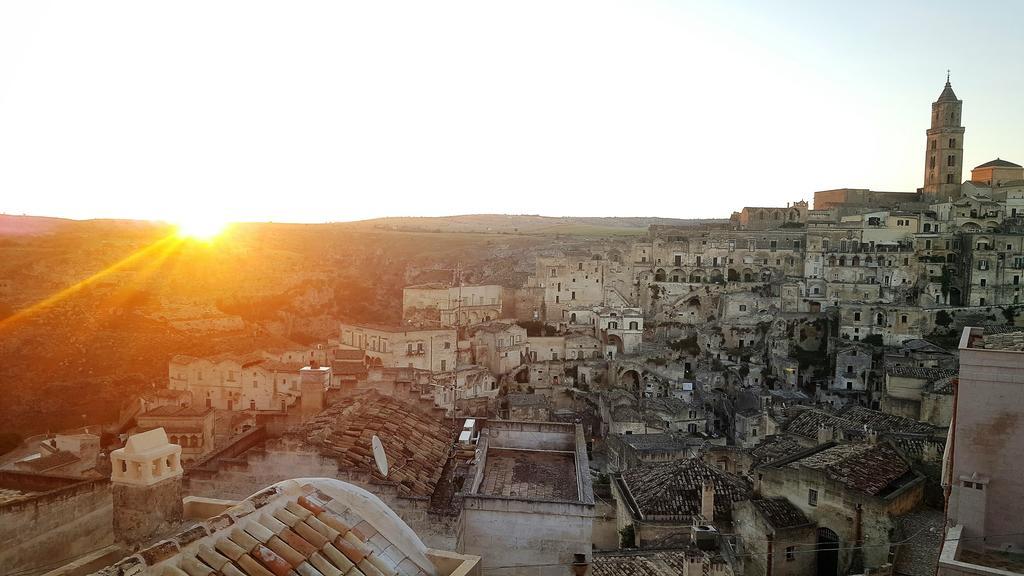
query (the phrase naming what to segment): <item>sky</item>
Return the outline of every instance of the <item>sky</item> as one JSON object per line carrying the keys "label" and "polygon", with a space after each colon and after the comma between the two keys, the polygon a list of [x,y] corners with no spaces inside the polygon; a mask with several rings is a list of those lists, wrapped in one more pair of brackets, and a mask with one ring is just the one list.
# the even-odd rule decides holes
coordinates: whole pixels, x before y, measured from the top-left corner
{"label": "sky", "polygon": [[949,68],[957,96],[964,100],[965,164],[968,168],[997,157],[1024,163],[1023,37],[1024,3],[917,1],[800,2],[576,1],[302,1],[11,1],[0,3],[0,212],[82,218],[136,218],[184,221],[199,215],[232,221],[324,222],[382,217],[495,213],[590,216],[726,217],[745,206],[776,206],[813,197],[813,191],[843,187],[912,191],[921,186],[930,104],[941,92]]}

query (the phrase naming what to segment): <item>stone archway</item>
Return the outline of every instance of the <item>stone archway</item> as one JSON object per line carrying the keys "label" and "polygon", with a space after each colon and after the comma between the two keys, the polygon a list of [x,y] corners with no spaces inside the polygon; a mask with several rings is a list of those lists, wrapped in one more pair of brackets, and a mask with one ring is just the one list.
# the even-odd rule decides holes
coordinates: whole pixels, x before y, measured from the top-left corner
{"label": "stone archway", "polygon": [[616,356],[623,354],[624,350],[624,344],[622,340],[618,335],[614,334],[610,334],[607,339],[608,345],[614,345],[616,349]]}
{"label": "stone archway", "polygon": [[816,553],[817,576],[835,576],[838,574],[839,562],[839,537],[835,532],[826,527],[819,527],[817,530]]}
{"label": "stone archway", "polygon": [[619,380],[620,385],[629,390],[634,392],[639,391],[642,383],[642,377],[635,369],[630,369],[623,372],[620,377]]}

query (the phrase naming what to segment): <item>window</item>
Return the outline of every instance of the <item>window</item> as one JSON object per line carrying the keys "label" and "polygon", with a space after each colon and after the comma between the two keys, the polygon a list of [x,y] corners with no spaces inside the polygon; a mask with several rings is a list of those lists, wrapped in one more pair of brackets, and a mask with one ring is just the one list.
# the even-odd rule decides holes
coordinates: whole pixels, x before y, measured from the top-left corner
{"label": "window", "polygon": [[908,321],[908,316],[906,315],[902,315],[901,318],[901,323],[906,324]]}
{"label": "window", "polygon": [[950,138],[949,141],[948,147],[951,148],[956,148],[956,139],[954,138]]}
{"label": "window", "polygon": [[817,506],[818,498],[818,491],[814,489],[808,489],[808,505],[813,506]]}
{"label": "window", "polygon": [[953,184],[951,183],[955,183],[954,180],[954,175],[951,173],[946,175],[946,183]]}
{"label": "window", "polygon": [[440,370],[443,371],[441,372],[446,371],[446,360],[444,359],[443,358],[440,362]]}
{"label": "window", "polygon": [[947,158],[947,166],[955,166],[955,156],[950,154]]}
{"label": "window", "polygon": [[980,285],[981,287],[985,287],[987,284],[987,283],[986,279],[982,278],[981,280],[980,278]]}
{"label": "window", "polygon": [[758,436],[758,432],[757,428],[752,428],[751,435],[751,436],[756,438]]}
{"label": "window", "polygon": [[854,321],[860,321],[861,319],[861,313],[859,312],[855,312],[854,315]]}
{"label": "window", "polygon": [[743,312],[747,311],[747,306],[743,304],[742,304],[740,305],[739,306],[739,311]]}
{"label": "window", "polygon": [[450,349],[451,345],[451,343],[446,341],[444,344],[444,349]]}
{"label": "window", "polygon": [[795,553],[795,546],[788,546],[785,550],[785,558],[787,562],[794,561],[796,560]]}
{"label": "window", "polygon": [[576,293],[577,292],[573,291],[571,293],[571,300],[575,300],[576,298]]}

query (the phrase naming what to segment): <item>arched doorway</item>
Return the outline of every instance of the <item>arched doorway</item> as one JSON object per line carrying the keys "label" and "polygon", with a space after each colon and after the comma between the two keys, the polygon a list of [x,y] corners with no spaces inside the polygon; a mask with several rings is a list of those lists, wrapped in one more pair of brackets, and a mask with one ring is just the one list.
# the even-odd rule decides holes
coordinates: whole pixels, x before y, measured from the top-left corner
{"label": "arched doorway", "polygon": [[838,572],[839,562],[839,538],[837,534],[829,528],[823,527],[817,529],[816,561],[817,567],[816,574],[819,576],[836,576]]}
{"label": "arched doorway", "polygon": [[666,273],[664,269],[658,269],[655,273],[654,280],[657,282],[664,282],[666,278]]}
{"label": "arched doorway", "polygon": [[619,336],[614,334],[610,334],[607,341],[609,345],[614,345],[616,349],[615,355],[617,356],[623,354],[624,350],[624,345],[622,340]]}
{"label": "arched doorway", "polygon": [[630,391],[639,391],[641,383],[641,378],[639,374],[636,370],[626,370],[620,378],[620,384]]}

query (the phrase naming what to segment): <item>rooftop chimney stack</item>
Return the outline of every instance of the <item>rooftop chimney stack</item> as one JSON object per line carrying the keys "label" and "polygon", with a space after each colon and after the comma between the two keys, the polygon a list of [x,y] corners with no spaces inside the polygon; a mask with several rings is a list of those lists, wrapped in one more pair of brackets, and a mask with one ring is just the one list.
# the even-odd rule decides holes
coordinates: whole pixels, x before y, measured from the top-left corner
{"label": "rooftop chimney stack", "polygon": [[713,481],[709,480],[702,484],[701,505],[701,515],[707,523],[712,523],[714,520],[714,511],[715,489]]}
{"label": "rooftop chimney stack", "polygon": [[834,429],[830,426],[824,425],[819,426],[817,437],[817,442],[819,445],[831,442],[834,440]]}
{"label": "rooftop chimney stack", "polygon": [[130,436],[125,447],[111,452],[113,515],[113,530],[118,541],[130,546],[140,544],[183,519],[181,446],[170,444],[163,427]]}

